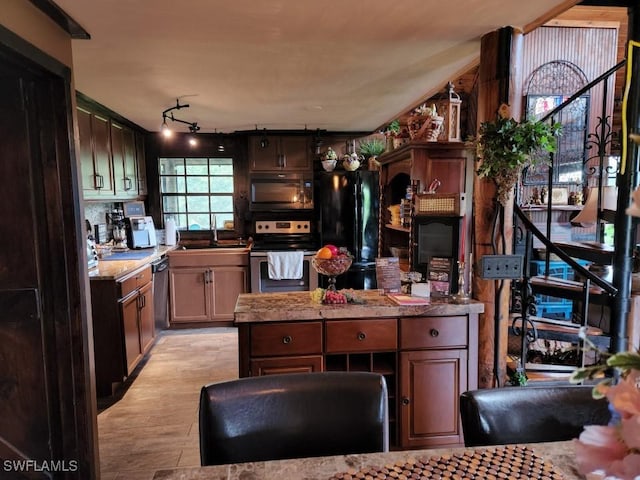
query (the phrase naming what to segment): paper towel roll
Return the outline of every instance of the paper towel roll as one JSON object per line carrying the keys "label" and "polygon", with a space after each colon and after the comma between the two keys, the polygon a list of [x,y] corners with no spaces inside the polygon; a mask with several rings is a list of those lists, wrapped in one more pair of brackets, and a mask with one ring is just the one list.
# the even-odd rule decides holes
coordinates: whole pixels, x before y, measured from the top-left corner
{"label": "paper towel roll", "polygon": [[174,219],[167,219],[165,223],[165,245],[172,246],[176,244],[176,225]]}

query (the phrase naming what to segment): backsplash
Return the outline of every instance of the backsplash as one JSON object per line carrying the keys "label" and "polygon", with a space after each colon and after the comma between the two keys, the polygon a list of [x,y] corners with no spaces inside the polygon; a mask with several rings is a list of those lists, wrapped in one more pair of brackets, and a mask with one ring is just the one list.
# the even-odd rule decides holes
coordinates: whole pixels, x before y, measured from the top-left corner
{"label": "backsplash", "polygon": [[110,211],[115,207],[115,203],[111,202],[105,203],[90,203],[86,202],[84,206],[85,214],[85,218],[94,226],[99,223],[106,223],[106,213]]}

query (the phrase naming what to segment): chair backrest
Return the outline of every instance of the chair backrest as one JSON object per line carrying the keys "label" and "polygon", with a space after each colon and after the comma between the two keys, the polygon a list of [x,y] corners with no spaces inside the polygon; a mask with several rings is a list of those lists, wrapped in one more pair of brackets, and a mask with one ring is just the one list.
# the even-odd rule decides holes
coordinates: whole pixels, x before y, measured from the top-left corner
{"label": "chair backrest", "polygon": [[465,446],[476,446],[518,443],[533,443],[568,440],[578,437],[585,425],[606,425],[611,417],[606,399],[595,400],[592,396],[592,387],[576,385],[556,386],[506,387],[463,392],[460,399],[461,416]]}
{"label": "chair backrest", "polygon": [[199,416],[201,465],[208,465],[319,456],[388,451],[388,411],[387,388],[384,377],[378,374],[361,372],[318,372],[272,375],[247,378],[204,386],[201,391]]}

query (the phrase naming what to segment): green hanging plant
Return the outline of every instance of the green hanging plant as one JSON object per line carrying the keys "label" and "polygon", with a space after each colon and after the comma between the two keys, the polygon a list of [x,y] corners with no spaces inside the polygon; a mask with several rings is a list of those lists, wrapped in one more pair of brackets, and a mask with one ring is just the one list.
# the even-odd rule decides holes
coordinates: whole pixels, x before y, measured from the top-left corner
{"label": "green hanging plant", "polygon": [[557,123],[551,124],[544,122],[527,120],[519,123],[510,117],[509,107],[503,104],[499,110],[497,119],[492,122],[483,122],[480,127],[479,134],[474,142],[477,156],[481,162],[477,172],[478,176],[492,178],[497,184],[497,201],[504,206],[508,202],[511,191],[516,184],[524,167],[542,162],[548,162],[548,156],[541,153],[551,153],[556,151],[556,139],[561,133],[561,125]]}

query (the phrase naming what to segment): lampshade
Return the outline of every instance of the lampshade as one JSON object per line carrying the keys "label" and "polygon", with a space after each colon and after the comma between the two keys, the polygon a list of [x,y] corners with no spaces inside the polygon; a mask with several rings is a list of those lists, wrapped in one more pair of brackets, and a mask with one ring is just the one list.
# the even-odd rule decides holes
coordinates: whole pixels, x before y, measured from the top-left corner
{"label": "lampshade", "polygon": [[[588,227],[596,223],[599,219],[597,207],[598,203],[599,189],[596,187],[589,187],[589,189],[584,207],[571,221],[572,224],[577,226]],[[617,186],[605,186],[603,189],[603,200],[601,206],[602,210],[617,210]]]}

